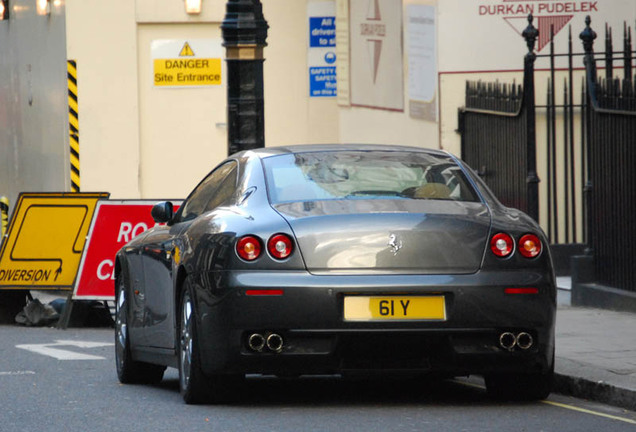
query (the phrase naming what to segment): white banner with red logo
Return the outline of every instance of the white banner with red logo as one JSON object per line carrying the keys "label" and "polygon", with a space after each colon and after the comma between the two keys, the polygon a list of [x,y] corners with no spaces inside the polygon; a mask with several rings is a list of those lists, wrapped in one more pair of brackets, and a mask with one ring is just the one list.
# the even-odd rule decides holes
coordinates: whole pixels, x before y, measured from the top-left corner
{"label": "white banner with red logo", "polygon": [[[591,26],[598,34],[595,45],[597,51],[604,51],[604,35],[606,23],[613,28],[614,48],[616,52],[622,49],[623,29],[625,21],[632,29],[636,18],[636,1],[632,0],[443,0],[438,3],[439,19],[439,69],[441,73],[466,72],[491,72],[523,70],[523,57],[528,51],[521,34],[528,25],[527,15],[532,14],[534,18],[533,25],[540,31],[535,47],[537,54],[548,54],[551,30],[555,35],[555,52],[560,53],[567,53],[569,27],[571,26],[573,50],[576,54],[584,51],[578,35],[585,29],[585,16],[590,15],[592,22]],[[576,60],[583,67],[581,59]],[[557,59],[562,62],[567,60]]]}

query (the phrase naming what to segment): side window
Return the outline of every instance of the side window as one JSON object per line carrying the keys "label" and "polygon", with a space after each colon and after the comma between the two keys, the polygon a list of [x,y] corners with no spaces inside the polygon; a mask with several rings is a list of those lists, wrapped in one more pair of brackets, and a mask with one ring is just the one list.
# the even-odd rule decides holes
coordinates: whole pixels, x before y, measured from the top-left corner
{"label": "side window", "polygon": [[236,162],[230,161],[216,169],[201,182],[188,198],[184,204],[180,219],[182,221],[190,220],[219,205],[232,196],[236,185]]}
{"label": "side window", "polygon": [[207,204],[204,211],[209,211],[213,209],[222,205],[227,204],[230,199],[235,193],[237,184],[236,165],[233,163],[233,167],[221,182],[219,186],[215,192],[212,198]]}

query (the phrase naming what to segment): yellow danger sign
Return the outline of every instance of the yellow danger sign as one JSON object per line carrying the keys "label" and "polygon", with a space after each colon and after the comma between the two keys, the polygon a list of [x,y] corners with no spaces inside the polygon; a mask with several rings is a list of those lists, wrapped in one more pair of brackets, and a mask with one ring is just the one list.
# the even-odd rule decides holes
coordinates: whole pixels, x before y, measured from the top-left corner
{"label": "yellow danger sign", "polygon": [[189,86],[212,85],[221,85],[221,59],[179,58],[181,59],[154,59],[154,82],[155,86]]}
{"label": "yellow danger sign", "polygon": [[9,226],[8,235],[2,245],[0,252],[0,289],[49,289],[72,290],[84,247],[95,208],[98,200],[108,198],[109,194],[105,193],[22,193],[18,200]]}
{"label": "yellow danger sign", "polygon": [[180,53],[179,52],[179,56],[195,56],[194,52],[193,51],[188,42],[185,42],[183,47]]}
{"label": "yellow danger sign", "polygon": [[222,41],[215,39],[191,39],[187,40],[179,39],[152,40],[151,50],[153,81],[155,87],[182,87],[205,86],[221,86],[223,70],[222,53]]}

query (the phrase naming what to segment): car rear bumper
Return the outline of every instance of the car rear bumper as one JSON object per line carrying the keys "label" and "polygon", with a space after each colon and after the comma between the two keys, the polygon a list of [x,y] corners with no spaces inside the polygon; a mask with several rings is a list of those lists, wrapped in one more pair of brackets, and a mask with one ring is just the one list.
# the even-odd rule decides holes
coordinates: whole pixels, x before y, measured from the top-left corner
{"label": "car rear bumper", "polygon": [[[531,272],[481,272],[470,275],[388,275],[366,276],[348,275],[318,276],[303,272],[228,272],[216,275],[215,281],[222,281],[223,288],[213,290],[201,283],[197,290],[197,308],[200,328],[202,363],[206,373],[254,373],[289,374],[334,373],[359,370],[408,370],[446,373],[451,375],[484,374],[495,372],[545,372],[552,367],[556,305],[554,280],[551,275]],[[393,321],[347,321],[344,317],[344,298],[354,296],[443,296],[447,316],[442,320]],[[514,334],[527,333],[532,339],[531,346],[523,349],[516,345],[508,349],[501,347],[500,336],[507,332]],[[250,346],[249,340],[252,335],[261,335],[266,340],[272,334],[279,335],[284,342],[281,351]],[[537,288],[537,294],[506,294],[506,288]],[[255,289],[259,295],[246,295]],[[266,295],[268,290],[274,290],[275,295]]]}

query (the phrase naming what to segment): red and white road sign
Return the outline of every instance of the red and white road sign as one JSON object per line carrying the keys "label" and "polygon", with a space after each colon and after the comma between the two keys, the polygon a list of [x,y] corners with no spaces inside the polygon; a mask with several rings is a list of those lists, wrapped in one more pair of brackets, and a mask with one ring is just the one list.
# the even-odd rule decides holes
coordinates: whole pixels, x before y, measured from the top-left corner
{"label": "red and white road sign", "polygon": [[[97,205],[81,260],[74,288],[73,299],[84,300],[114,300],[114,262],[117,251],[130,240],[155,225],[151,215],[151,209],[158,200],[116,200],[114,201],[100,201]],[[176,210],[181,201],[173,201]]]}

